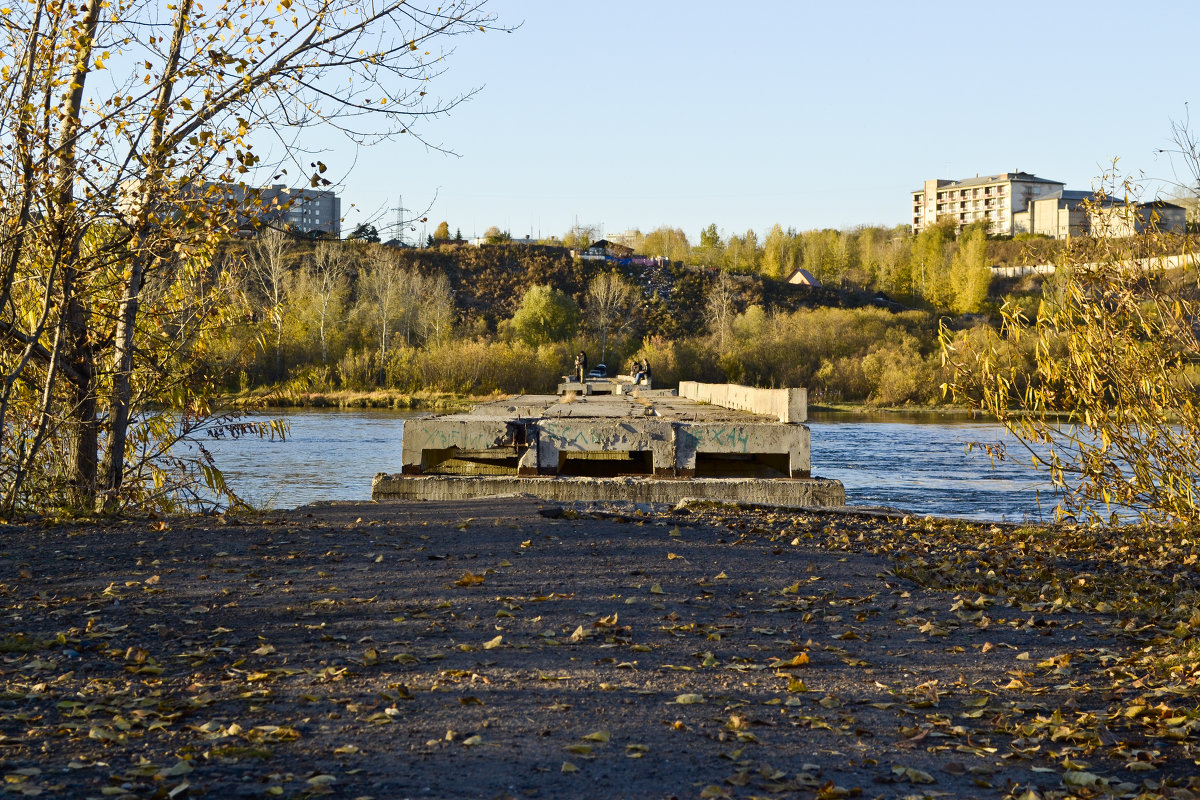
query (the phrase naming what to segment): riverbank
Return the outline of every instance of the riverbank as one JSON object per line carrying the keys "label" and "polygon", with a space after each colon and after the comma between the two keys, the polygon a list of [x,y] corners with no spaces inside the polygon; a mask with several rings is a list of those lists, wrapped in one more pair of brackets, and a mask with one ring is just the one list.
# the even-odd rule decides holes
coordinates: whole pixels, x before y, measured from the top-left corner
{"label": "riverbank", "polygon": [[420,410],[453,412],[464,410],[475,404],[505,397],[501,394],[485,395],[469,395],[453,393],[431,392],[408,393],[382,389],[367,391],[357,391],[345,390],[308,392],[268,390],[264,389],[244,392],[226,398],[226,402],[234,408],[265,407],[322,409],[326,408]]}
{"label": "riverbank", "polygon": [[9,792],[62,796],[615,797],[1005,797],[1128,796],[1195,798],[1200,736],[1194,608],[1200,585],[1195,542],[1163,531],[1096,531],[702,505],[676,509],[626,505],[548,506],[521,497],[464,503],[329,504],[257,516],[0,527],[0,613],[5,621],[0,658],[0,762]]}
{"label": "riverbank", "polygon": [[[227,396],[224,402],[236,408],[254,407],[380,409],[447,411],[460,411],[477,404],[511,396],[501,393],[480,395],[439,392],[423,392],[413,393],[382,389],[367,391],[337,390],[304,392],[263,388]],[[941,405],[874,406],[860,403],[809,403],[808,411],[851,416],[904,415],[971,419],[989,421],[993,420],[965,406]]]}

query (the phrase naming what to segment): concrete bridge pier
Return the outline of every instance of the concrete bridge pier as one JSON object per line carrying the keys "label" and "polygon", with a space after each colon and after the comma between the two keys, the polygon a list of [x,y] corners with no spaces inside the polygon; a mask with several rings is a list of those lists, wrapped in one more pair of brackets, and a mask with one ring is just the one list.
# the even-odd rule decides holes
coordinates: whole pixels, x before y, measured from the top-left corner
{"label": "concrete bridge pier", "polygon": [[641,390],[638,395],[524,396],[483,404],[467,413],[409,419],[405,422],[400,475],[376,475],[372,495],[377,498],[476,496],[515,491],[555,497],[648,497],[703,496],[788,502],[788,498],[806,498],[805,504],[827,505],[845,502],[840,483],[811,478],[810,434],[806,424],[806,397],[803,389],[767,390],[735,386],[688,383],[679,385],[681,396],[666,390]]}

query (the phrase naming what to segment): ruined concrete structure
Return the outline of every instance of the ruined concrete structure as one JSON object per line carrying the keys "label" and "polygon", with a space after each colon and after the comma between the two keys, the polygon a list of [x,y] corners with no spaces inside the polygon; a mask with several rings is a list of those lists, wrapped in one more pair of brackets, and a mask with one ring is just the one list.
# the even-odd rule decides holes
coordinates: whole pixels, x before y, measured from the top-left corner
{"label": "ruined concrete structure", "polygon": [[633,395],[525,396],[483,404],[466,413],[417,418],[404,421],[401,475],[377,475],[372,489],[375,499],[473,497],[518,491],[556,499],[653,499],[667,501],[696,496],[805,505],[841,505],[845,495],[837,481],[812,480],[804,389],[763,390],[736,386],[683,383],[678,397],[674,391],[636,391]]}

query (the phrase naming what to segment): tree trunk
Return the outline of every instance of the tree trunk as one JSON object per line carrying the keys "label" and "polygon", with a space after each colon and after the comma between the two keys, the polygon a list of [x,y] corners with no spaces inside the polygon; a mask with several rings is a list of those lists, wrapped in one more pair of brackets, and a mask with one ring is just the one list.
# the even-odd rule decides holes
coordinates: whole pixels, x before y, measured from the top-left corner
{"label": "tree trunk", "polygon": [[103,487],[109,503],[113,502],[123,482],[125,453],[132,396],[132,376],[134,365],[134,341],[140,304],[140,296],[146,273],[156,260],[156,254],[149,251],[150,223],[147,218],[154,218],[147,209],[154,201],[152,193],[160,188],[164,155],[161,151],[163,142],[166,116],[171,100],[183,41],[193,0],[183,0],[177,8],[171,50],[164,70],[163,81],[154,107],[144,189],[140,191],[143,221],[139,228],[129,267],[129,273],[120,302],[114,344],[113,382],[110,399],[110,415],[107,447],[103,464]]}
{"label": "tree trunk", "polygon": [[81,507],[93,507],[96,494],[98,442],[97,403],[94,384],[95,366],[95,345],[89,328],[91,321],[90,313],[80,296],[78,284],[81,246],[87,223],[79,220],[75,202],[74,186],[78,176],[76,155],[86,79],[91,69],[91,58],[101,9],[107,4],[105,0],[88,0],[82,23],[83,34],[78,37],[77,52],[68,94],[64,98],[60,112],[62,121],[56,176],[55,202],[52,207],[53,234],[63,266],[63,297],[66,340],[63,356],[70,369],[66,370],[68,437],[71,499]]}
{"label": "tree trunk", "polygon": [[90,315],[74,289],[74,274],[64,277],[64,293],[68,294],[66,305],[66,336],[65,359],[70,369],[64,372],[69,430],[68,444],[70,473],[71,501],[81,508],[93,508],[97,490],[98,438],[97,401],[94,382],[95,352],[89,329]]}

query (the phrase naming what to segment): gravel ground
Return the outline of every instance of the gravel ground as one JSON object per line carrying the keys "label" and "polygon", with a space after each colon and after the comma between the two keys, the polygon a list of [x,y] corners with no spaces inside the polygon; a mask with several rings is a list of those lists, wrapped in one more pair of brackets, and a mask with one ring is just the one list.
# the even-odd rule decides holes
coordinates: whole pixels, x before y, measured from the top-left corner
{"label": "gravel ground", "polygon": [[7,794],[56,797],[643,798],[1200,796],[1189,740],[1131,736],[1092,722],[1113,711],[1112,668],[1137,647],[1112,614],[1029,604],[969,588],[932,588],[904,549],[937,536],[929,523],[860,515],[697,506],[677,510],[603,504],[565,508],[517,498],[455,503],[331,504],[249,518],[198,517],[93,523],[29,522],[0,528],[0,769]]}

